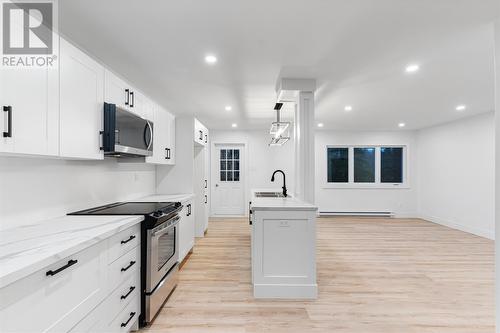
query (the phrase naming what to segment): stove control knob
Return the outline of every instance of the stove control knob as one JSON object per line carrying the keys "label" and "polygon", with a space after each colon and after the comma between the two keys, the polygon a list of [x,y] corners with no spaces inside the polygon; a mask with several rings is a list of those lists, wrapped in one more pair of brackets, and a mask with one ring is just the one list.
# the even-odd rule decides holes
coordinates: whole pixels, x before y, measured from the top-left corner
{"label": "stove control knob", "polygon": [[164,214],[163,213],[162,211],[157,211],[152,214],[154,218],[155,217],[160,217]]}

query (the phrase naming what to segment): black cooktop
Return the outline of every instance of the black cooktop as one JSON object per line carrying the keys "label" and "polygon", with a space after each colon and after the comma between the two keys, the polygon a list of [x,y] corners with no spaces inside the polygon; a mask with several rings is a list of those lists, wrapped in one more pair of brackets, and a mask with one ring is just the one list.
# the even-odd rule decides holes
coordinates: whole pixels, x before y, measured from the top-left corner
{"label": "black cooktop", "polygon": [[75,212],[68,214],[69,215],[147,215],[156,212],[160,211],[166,214],[176,210],[180,204],[175,202],[120,202],[111,204],[93,208]]}

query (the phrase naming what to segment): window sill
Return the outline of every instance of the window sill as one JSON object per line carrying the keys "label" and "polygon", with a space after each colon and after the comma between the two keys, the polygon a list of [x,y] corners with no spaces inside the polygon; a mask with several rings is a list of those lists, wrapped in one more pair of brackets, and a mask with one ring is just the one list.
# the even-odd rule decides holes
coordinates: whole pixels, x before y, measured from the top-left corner
{"label": "window sill", "polygon": [[333,184],[327,183],[328,184],[323,184],[322,188],[325,189],[409,189],[411,188],[409,184],[374,184],[360,184],[350,183],[340,184],[342,183],[337,184]]}

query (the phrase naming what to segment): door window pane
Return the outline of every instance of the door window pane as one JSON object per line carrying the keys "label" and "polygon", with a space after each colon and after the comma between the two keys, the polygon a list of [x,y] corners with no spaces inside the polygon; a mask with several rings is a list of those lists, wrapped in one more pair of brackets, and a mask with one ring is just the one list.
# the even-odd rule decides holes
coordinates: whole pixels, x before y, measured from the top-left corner
{"label": "door window pane", "polygon": [[375,148],[354,148],[354,182],[359,183],[375,183]]}
{"label": "door window pane", "polygon": [[228,171],[227,174],[227,181],[233,181],[233,173],[232,171]]}
{"label": "door window pane", "polygon": [[239,171],[235,171],[234,174],[233,179],[234,181],[238,181],[240,180],[239,177],[240,173]]}
{"label": "door window pane", "polygon": [[381,147],[381,183],[403,183],[403,147]]}
{"label": "door window pane", "polygon": [[239,159],[239,149],[235,149],[233,152],[233,158],[235,159]]}
{"label": "door window pane", "polygon": [[348,172],[348,148],[327,148],[327,158],[328,178],[328,182],[339,183],[346,183],[349,181]]}
{"label": "door window pane", "polygon": [[220,159],[225,159],[226,157],[226,150],[222,149],[220,151]]}
{"label": "door window pane", "polygon": [[220,170],[223,171],[221,170],[226,170],[226,161],[221,161],[220,164]]}
{"label": "door window pane", "polygon": [[227,150],[226,158],[228,159],[232,159],[233,157],[233,150],[229,149],[230,150]]}
{"label": "door window pane", "polygon": [[220,174],[220,181],[226,181],[226,173],[225,171],[221,171]]}
{"label": "door window pane", "polygon": [[240,149],[220,149],[220,181],[239,181],[240,177],[239,170],[240,172],[240,159],[239,161],[240,153]]}

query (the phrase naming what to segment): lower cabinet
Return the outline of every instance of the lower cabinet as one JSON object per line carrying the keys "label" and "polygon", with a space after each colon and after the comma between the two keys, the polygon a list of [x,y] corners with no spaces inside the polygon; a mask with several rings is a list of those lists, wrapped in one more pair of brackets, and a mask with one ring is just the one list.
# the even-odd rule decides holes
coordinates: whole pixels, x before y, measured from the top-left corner
{"label": "lower cabinet", "polygon": [[179,225],[179,247],[180,251],[179,258],[179,262],[182,262],[189,252],[190,252],[194,245],[195,239],[195,221],[193,200],[191,199],[183,203],[183,209],[180,214],[181,218]]}
{"label": "lower cabinet", "polygon": [[134,236],[140,232],[140,225],[138,224],[61,261],[0,289],[0,332],[126,332],[137,327],[140,310],[140,242]]}

